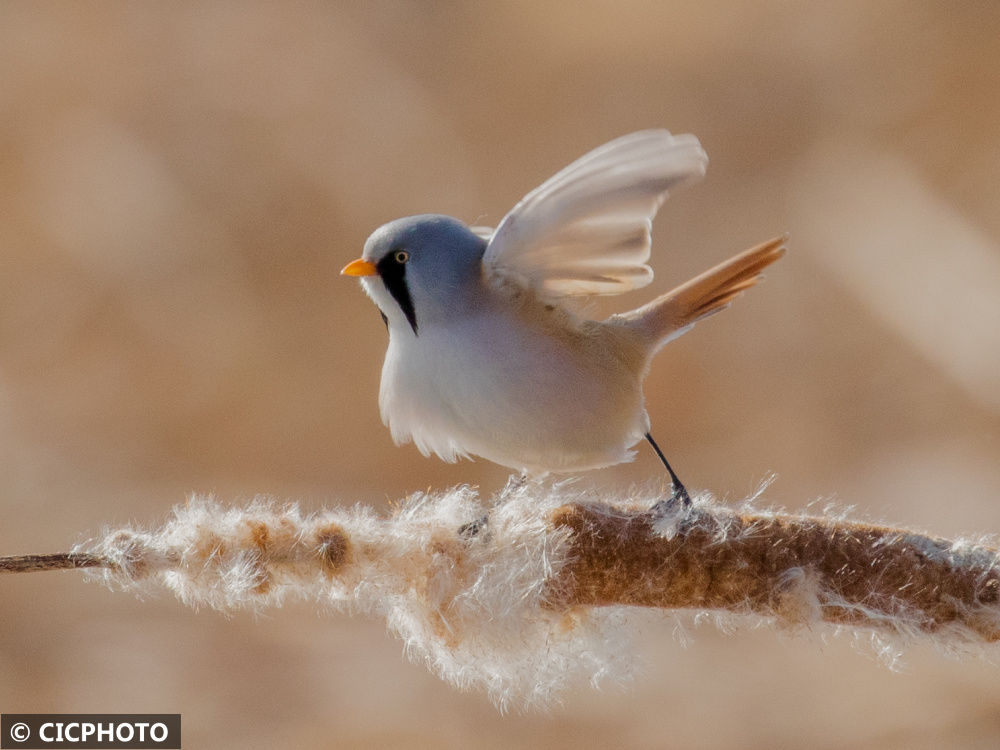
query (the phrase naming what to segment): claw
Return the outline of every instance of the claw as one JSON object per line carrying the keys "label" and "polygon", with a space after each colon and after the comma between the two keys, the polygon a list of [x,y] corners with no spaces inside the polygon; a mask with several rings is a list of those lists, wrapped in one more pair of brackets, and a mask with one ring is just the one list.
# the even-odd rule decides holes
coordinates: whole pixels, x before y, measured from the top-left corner
{"label": "claw", "polygon": [[484,530],[488,523],[488,514],[487,514],[469,523],[462,525],[458,530],[459,536],[465,539],[471,539],[477,536],[480,532]]}
{"label": "claw", "polygon": [[691,506],[691,501],[688,493],[685,487],[681,484],[674,484],[669,498],[660,500],[654,504],[650,510],[654,515],[661,518],[674,514],[677,510],[677,502],[681,501],[682,509],[686,512]]}

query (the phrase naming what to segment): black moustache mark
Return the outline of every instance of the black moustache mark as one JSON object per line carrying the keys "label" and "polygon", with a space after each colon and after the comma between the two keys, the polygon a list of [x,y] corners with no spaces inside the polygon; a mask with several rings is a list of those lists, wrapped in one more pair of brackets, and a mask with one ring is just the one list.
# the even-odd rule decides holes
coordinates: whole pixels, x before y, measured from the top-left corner
{"label": "black moustache mark", "polygon": [[416,315],[411,296],[405,278],[406,265],[396,261],[394,257],[395,253],[390,252],[376,264],[376,269],[386,288],[404,313],[415,335],[417,335],[417,326]]}

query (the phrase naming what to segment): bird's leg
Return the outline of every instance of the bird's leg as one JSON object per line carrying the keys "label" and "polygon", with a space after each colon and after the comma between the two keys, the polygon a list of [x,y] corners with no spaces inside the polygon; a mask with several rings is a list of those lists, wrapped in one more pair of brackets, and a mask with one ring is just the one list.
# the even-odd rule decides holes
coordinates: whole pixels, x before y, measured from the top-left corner
{"label": "bird's leg", "polygon": [[691,501],[687,490],[670,465],[665,456],[655,441],[650,433],[646,433],[645,437],[665,467],[670,476],[672,485],[672,490],[670,499],[666,501],[660,501],[654,505],[653,510],[655,512],[666,510],[678,499],[680,499],[685,509],[690,507]]}

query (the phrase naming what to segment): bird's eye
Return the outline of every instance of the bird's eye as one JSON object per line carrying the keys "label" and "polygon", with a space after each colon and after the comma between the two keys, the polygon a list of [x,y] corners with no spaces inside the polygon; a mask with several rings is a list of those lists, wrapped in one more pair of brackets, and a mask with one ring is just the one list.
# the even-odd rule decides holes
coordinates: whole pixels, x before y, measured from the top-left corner
{"label": "bird's eye", "polygon": [[403,250],[399,250],[394,253],[394,260],[400,264],[404,264],[408,262],[410,255],[408,251]]}

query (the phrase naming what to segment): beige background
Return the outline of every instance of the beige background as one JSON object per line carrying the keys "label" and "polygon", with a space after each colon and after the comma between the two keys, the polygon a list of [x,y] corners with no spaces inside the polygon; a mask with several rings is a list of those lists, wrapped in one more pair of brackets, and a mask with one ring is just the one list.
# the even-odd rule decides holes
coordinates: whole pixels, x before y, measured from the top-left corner
{"label": "beige background", "polygon": [[[192,490],[236,502],[262,492],[314,507],[362,500],[380,506],[415,489],[469,482],[494,491],[507,473],[483,462],[448,465],[393,445],[377,414],[377,383],[386,332],[355,283],[337,276],[377,224],[409,213],[444,212],[474,223],[496,223],[520,196],[583,152],[617,135],[654,125],[699,135],[712,160],[706,182],[670,200],[654,225],[654,286],[607,303],[608,311],[634,306],[748,245],[788,230],[792,250],[757,291],[664,351],[646,384],[654,432],[689,485],[738,500],[774,471],[767,499],[796,510],[815,500],[854,504],[859,515],[949,534],[1000,530],[1000,8],[993,2],[706,3],[621,1],[612,3],[1,3],[0,31],[0,551],[6,554],[61,550],[110,524],[157,522]],[[257,618],[190,611],[167,596],[141,601],[61,573],[0,579],[0,707],[5,711],[183,712],[185,748],[288,747],[513,747],[870,748],[995,747],[1000,736],[1000,668],[978,660],[952,661],[926,647],[910,650],[904,674],[891,673],[841,640],[698,627],[686,649],[656,619],[643,630],[644,672],[628,690],[575,693],[552,713],[500,716],[480,694],[459,694],[404,657],[381,623],[290,607]],[[651,453],[584,480],[613,489],[662,477]]]}

